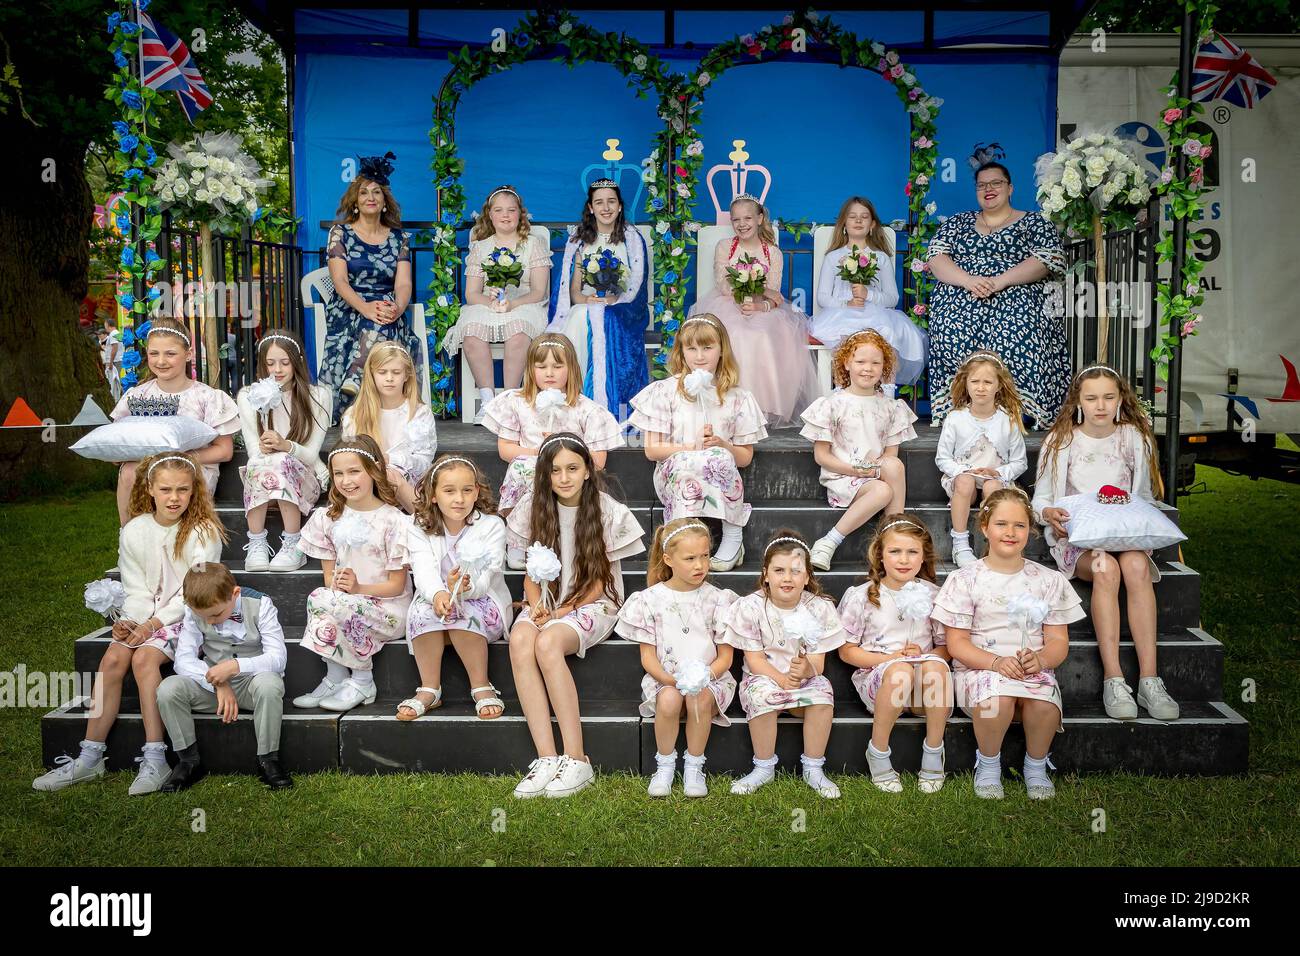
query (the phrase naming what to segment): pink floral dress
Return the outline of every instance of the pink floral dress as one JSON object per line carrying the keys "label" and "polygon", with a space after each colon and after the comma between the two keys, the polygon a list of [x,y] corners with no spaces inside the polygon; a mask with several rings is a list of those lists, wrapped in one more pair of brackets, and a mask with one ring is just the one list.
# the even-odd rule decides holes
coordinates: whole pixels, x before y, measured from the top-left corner
{"label": "pink floral dress", "polygon": [[[568,625],[578,634],[580,643],[577,655],[583,658],[589,649],[607,638],[615,626],[624,593],[620,560],[644,552],[643,531],[630,509],[602,491],[600,498],[602,533],[607,555],[611,565],[618,603],[611,602],[607,597],[580,606],[558,619],[549,620],[542,628],[558,623]],[[560,531],[559,558],[563,568],[557,591],[557,604],[566,600],[572,583],[576,549],[576,528],[578,508],[557,503]],[[524,550],[532,544],[531,519],[532,496],[530,491],[518,503],[506,520],[508,546]],[[530,609],[526,604],[516,621],[530,621]]]}
{"label": "pink floral dress", "polygon": [[[432,604],[417,589],[410,606],[406,629],[408,641],[427,633],[455,630],[469,631],[484,637],[489,644],[505,638],[507,622],[504,620],[502,610],[490,594],[474,597],[461,596],[452,603],[452,613],[446,618],[438,616]],[[458,564],[457,546],[474,525],[466,525],[455,535],[443,534],[447,549],[438,565],[441,579],[444,583]],[[501,521],[494,515],[479,515],[478,521]],[[499,567],[483,573],[498,575],[502,573]]]}
{"label": "pink floral dress", "polygon": [[[1042,625],[1032,625],[1025,638],[1009,620],[1006,609],[1010,599],[1026,592],[1046,602],[1050,609],[1044,624],[1066,624],[1085,618],[1081,602],[1067,578],[1060,572],[1029,561],[1017,572],[1010,574],[994,571],[982,560],[951,573],[937,595],[932,618],[942,624],[969,630],[972,645],[1000,656],[1014,656],[1021,648],[1023,639],[1030,650],[1039,651],[1044,647]],[[969,714],[982,702],[995,697],[1016,697],[1049,701],[1062,711],[1062,697],[1052,669],[1046,669],[1021,681],[1010,679],[995,671],[972,669],[954,659],[954,690],[957,704]]]}
{"label": "pink floral dress", "polygon": [[[408,608],[412,597],[412,585],[409,573],[402,593],[392,598],[384,598],[340,592],[323,586],[312,591],[307,600],[307,622],[301,644],[313,652],[356,671],[372,669],[372,657],[385,643],[405,637]],[[329,517],[328,509],[317,509],[303,526],[299,547],[308,556],[335,562],[336,569],[352,568],[360,585],[386,582],[389,572],[409,567],[407,537],[411,519],[398,509],[383,503],[373,511],[356,511],[345,506],[341,517],[358,516],[365,522],[369,533],[364,545],[336,544],[333,529],[338,522]]]}
{"label": "pink floral dress", "polygon": [[[895,664],[915,665],[925,661],[936,661],[948,665],[943,658],[931,652],[935,646],[946,644],[944,625],[932,619],[922,623],[905,619],[898,611],[893,598],[894,592],[881,582],[878,596],[879,606],[871,604],[868,597],[869,583],[847,589],[841,599],[838,610],[847,637],[845,643],[857,645],[867,652],[886,654],[898,652],[908,643],[914,643],[923,650],[921,655],[884,662],[870,668],[858,667],[850,679],[869,712],[874,714],[876,697],[887,670]],[[919,579],[913,579],[931,592],[932,600],[939,590],[937,584]]]}
{"label": "pink floral dress", "polygon": [[[878,463],[885,449],[916,437],[912,424],[917,417],[903,400],[886,398],[881,394],[862,396],[853,394],[846,389],[841,389],[812,403],[801,415],[805,423],[799,434],[813,442],[828,441],[835,455],[846,462]],[[881,478],[845,475],[822,467],[819,481],[827,489],[829,505],[836,508],[848,508],[860,487]]]}
{"label": "pink floral dress", "polygon": [[[624,445],[621,426],[605,407],[584,396],[579,396],[574,404],[538,412],[524,397],[521,389],[512,389],[499,394],[483,407],[482,425],[502,439],[516,443],[525,448],[539,448],[548,435],[566,431],[580,435],[591,451],[607,451]],[[515,507],[526,492],[531,492],[535,472],[536,456],[517,456],[508,466],[500,491],[498,508],[503,512]]]}
{"label": "pink floral dress", "polygon": [[[133,387],[124,394],[109,416],[115,421],[130,415],[129,402],[134,398],[179,398],[178,414],[197,419],[214,428],[218,435],[233,435],[240,430],[239,411],[235,401],[225,392],[193,379],[184,390],[177,393],[165,393],[154,378]],[[219,476],[219,464],[203,464],[202,469],[209,496],[213,496]]]}
{"label": "pink floral dress", "polygon": [[[722,401],[713,387],[707,390],[698,402],[681,395],[678,375],[651,383],[631,400],[634,411],[629,420],[634,427],[662,435],[672,444],[698,444],[700,431],[706,424],[712,426],[714,435],[737,445],[753,445],[767,437],[765,417],[751,393],[741,388],[731,388]],[[655,464],[654,488],[665,509],[665,522],[684,517],[712,517],[742,526],[748,522],[752,507],[743,500],[743,483],[734,458],[727,449],[715,447],[678,452]]]}
{"label": "pink floral dress", "polygon": [[[429,406],[419,405],[412,416],[408,404],[403,404],[393,409],[380,409],[379,435],[372,435],[383,451],[387,462],[413,485],[417,484],[431,466],[437,452],[436,421]],[[353,409],[349,408],[342,418],[341,433],[344,438],[356,437],[356,429],[353,423]],[[424,432],[424,440],[416,440],[420,431]]]}
{"label": "pink floral dress", "polygon": [[[284,501],[297,507],[302,515],[308,515],[319,499],[327,470],[319,457],[319,449],[330,423],[332,395],[326,386],[311,386],[312,410],[315,417],[312,431],[305,445],[298,445],[298,454],[287,452],[260,453],[261,416],[249,405],[245,389],[238,398],[244,442],[248,455],[247,464],[240,467],[239,472],[243,486],[243,500],[245,512],[274,501]],[[271,429],[287,439],[292,424],[289,402],[285,401],[271,412],[269,424]]]}
{"label": "pink floral dress", "polygon": [[[760,591],[738,599],[726,612],[724,633],[720,640],[742,651],[763,652],[768,662],[780,672],[787,673],[794,659],[802,650],[798,638],[787,637],[782,621],[793,611],[782,611]],[[823,675],[813,676],[803,681],[798,688],[787,690],[770,677],[751,673],[745,661],[739,692],[742,707],[749,720],[770,712],[816,705],[834,705],[834,694],[830,681]],[[823,632],[814,653],[823,654],[834,650],[845,642],[846,636],[833,603],[828,599],[815,596],[805,590],[801,597],[799,608],[811,613],[822,625]]]}
{"label": "pink floral dress", "polygon": [[[733,591],[718,588],[706,581],[692,592],[675,591],[662,582],[632,594],[620,610],[616,632],[627,640],[655,646],[659,662],[668,673],[673,674],[681,663],[693,659],[712,666],[715,660],[726,611],[738,598]],[[737,683],[730,671],[725,671],[707,687],[716,701],[718,712],[713,718],[712,724],[725,727],[731,724],[725,713],[736,693]],[[641,683],[642,697],[639,712],[643,717],[654,718],[657,696],[665,686],[647,673]]]}

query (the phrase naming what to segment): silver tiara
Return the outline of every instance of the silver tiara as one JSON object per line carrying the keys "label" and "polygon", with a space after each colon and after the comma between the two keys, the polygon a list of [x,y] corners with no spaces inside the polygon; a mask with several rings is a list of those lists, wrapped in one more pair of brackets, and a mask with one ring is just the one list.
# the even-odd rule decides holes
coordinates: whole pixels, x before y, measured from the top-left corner
{"label": "silver tiara", "polygon": [[474,470],[477,477],[477,469],[474,463],[470,459],[459,456],[447,456],[434,464],[430,472],[431,475],[446,465],[458,462],[467,464]]}
{"label": "silver tiara", "polygon": [[341,446],[335,448],[328,453],[328,460],[332,460],[335,455],[340,453],[347,452],[353,453],[368,459],[378,467],[378,463],[374,456],[365,450],[360,448],[349,446]]}
{"label": "silver tiara", "polygon": [[764,551],[764,556],[774,547],[782,543],[792,543],[802,547],[805,551],[809,551],[809,545],[802,540],[791,536],[783,536],[775,538],[769,542]]}
{"label": "silver tiara", "polygon": [[974,361],[981,360],[990,361],[1001,367],[1006,368],[1005,364],[997,354],[986,350],[981,350],[971,353],[961,364],[961,368]]}
{"label": "silver tiara", "polygon": [[603,178],[592,182],[589,186],[589,188],[618,188],[618,184],[612,180],[607,178]]}
{"label": "silver tiara", "polygon": [[192,341],[190,337],[185,331],[167,326],[151,327],[146,336],[146,340],[156,334],[164,333],[174,335],[180,337],[185,343],[187,347],[191,347]]}
{"label": "silver tiara", "polygon": [[558,435],[547,439],[539,448],[539,456],[548,446],[557,442],[564,442],[580,448],[586,448],[585,443],[580,439],[572,436],[564,435]]}
{"label": "silver tiara", "polygon": [[271,333],[263,336],[261,341],[264,342],[274,340],[282,340],[290,343],[301,356],[302,350],[298,343],[291,337],[287,335],[276,333]]}
{"label": "silver tiara", "polygon": [[701,530],[709,534],[709,528],[701,522],[693,522],[681,526],[666,535],[661,543],[662,548],[666,548],[670,541],[677,535],[686,531]]}
{"label": "silver tiara", "polygon": [[1108,365],[1100,364],[1093,364],[1079,371],[1075,377],[1076,380],[1080,378],[1086,373],[1092,371],[1100,370],[1108,372],[1118,379],[1120,377],[1119,373]]}
{"label": "silver tiara", "polygon": [[170,461],[176,461],[185,463],[192,471],[195,470],[194,464],[189,458],[173,455],[169,455],[154,461],[149,467],[147,473],[147,477],[151,477],[155,468],[164,463]]}
{"label": "silver tiara", "polygon": [[883,535],[886,532],[891,528],[896,526],[903,525],[926,530],[925,526],[909,519],[900,519],[891,522],[880,529],[879,533]]}
{"label": "silver tiara", "polygon": [[747,200],[752,202],[761,207],[761,201],[755,196],[746,192],[734,196],[730,204],[733,205],[742,200]]}

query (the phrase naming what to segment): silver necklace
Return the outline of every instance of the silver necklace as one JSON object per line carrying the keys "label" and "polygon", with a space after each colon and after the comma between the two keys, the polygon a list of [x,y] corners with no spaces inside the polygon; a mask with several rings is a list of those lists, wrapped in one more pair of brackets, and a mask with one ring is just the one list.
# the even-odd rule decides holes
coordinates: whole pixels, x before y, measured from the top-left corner
{"label": "silver necklace", "polygon": [[[689,635],[690,631],[688,616],[683,613],[679,601],[674,597],[669,597],[675,612],[679,619],[679,623],[682,625],[681,630],[682,635]],[[678,593],[673,590],[665,585],[665,588],[672,593]],[[697,593],[698,589],[696,591],[688,593]]]}

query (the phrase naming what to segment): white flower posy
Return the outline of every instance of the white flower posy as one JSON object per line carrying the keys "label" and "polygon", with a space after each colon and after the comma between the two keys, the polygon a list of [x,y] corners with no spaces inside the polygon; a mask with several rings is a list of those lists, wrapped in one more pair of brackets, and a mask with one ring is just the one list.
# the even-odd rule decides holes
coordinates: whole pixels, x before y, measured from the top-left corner
{"label": "white flower posy", "polygon": [[330,533],[336,549],[351,549],[363,547],[369,539],[369,528],[366,520],[354,511],[346,511],[333,525]]}
{"label": "white flower posy", "polygon": [[270,376],[258,380],[247,388],[245,394],[250,405],[256,412],[264,414],[283,404],[283,392],[280,385]]}
{"label": "white flower posy", "polygon": [[103,578],[85,584],[84,593],[85,607],[97,613],[116,621],[124,604],[126,595],[124,587],[120,581]]}
{"label": "white flower posy", "polygon": [[708,687],[712,677],[709,665],[697,659],[689,659],[679,664],[673,675],[676,682],[676,688],[683,696],[689,696],[700,693]]}
{"label": "white flower posy", "polygon": [[924,621],[930,617],[933,609],[933,601],[930,591],[922,584],[915,580],[907,582],[898,592],[893,594],[893,600],[900,614],[905,619],[915,621]]}

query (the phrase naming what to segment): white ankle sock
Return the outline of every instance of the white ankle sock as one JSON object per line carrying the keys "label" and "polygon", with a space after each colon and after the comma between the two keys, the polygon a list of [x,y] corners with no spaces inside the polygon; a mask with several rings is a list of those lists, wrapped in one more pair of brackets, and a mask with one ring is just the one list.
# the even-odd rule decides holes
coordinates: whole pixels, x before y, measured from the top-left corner
{"label": "white ankle sock", "polygon": [[301,537],[301,533],[292,533],[284,532],[281,537],[281,548],[296,547]]}
{"label": "white ankle sock", "polygon": [[493,388],[488,388],[480,387],[478,391],[481,403],[485,404],[491,401],[494,397],[495,393]]}
{"label": "white ankle sock", "polygon": [[845,535],[841,533],[833,526],[823,537],[831,542],[837,548],[845,539]]}
{"label": "white ankle sock", "polygon": [[748,790],[752,791],[774,779],[778,758],[774,755],[769,758],[753,758],[754,769],[750,773],[736,781],[733,785],[733,793],[737,787],[742,788],[741,792]]}
{"label": "white ankle sock", "polygon": [[257,542],[266,542],[268,533],[265,529],[263,531],[255,533],[250,531],[248,533],[248,540],[250,543]]}
{"label": "white ankle sock", "polygon": [[977,749],[975,772],[975,785],[999,785],[1001,780],[1001,755],[1000,750],[996,755],[986,756]]}
{"label": "white ankle sock", "polygon": [[938,748],[931,748],[928,742],[923,741],[921,770],[939,773],[944,772],[944,757],[945,751],[942,742]]}
{"label": "white ankle sock", "polygon": [[729,561],[736,556],[741,546],[743,530],[742,526],[723,521],[723,525],[720,544],[714,556],[720,560]]}
{"label": "white ankle sock", "polygon": [[833,789],[838,796],[838,788],[825,775],[823,769],[826,757],[813,758],[803,754],[801,758],[802,777],[809,786],[815,790]]}
{"label": "white ankle sock", "polygon": [[336,661],[331,660],[327,660],[325,678],[334,684],[338,684],[347,679],[349,675],[348,669]]}
{"label": "white ankle sock", "polygon": [[954,545],[955,550],[960,549],[969,548],[969,531],[963,531],[959,532],[955,530],[951,530],[950,535]]}
{"label": "white ankle sock", "polygon": [[373,670],[368,670],[353,669],[350,674],[352,681],[364,689],[374,684]]}
{"label": "white ankle sock", "polygon": [[167,746],[165,742],[147,742],[143,745],[142,754],[145,761],[154,761],[166,765],[166,755]]}
{"label": "white ankle sock", "polygon": [[702,771],[707,758],[702,754],[697,756],[686,752],[684,755],[684,766],[689,769],[694,768]]}
{"label": "white ankle sock", "polygon": [[661,769],[672,768],[676,768],[677,754],[675,750],[667,754],[661,754],[656,752],[655,758],[657,767]]}
{"label": "white ankle sock", "polygon": [[882,752],[877,749],[873,742],[869,742],[867,754],[869,769],[873,777],[887,775],[894,770],[892,763],[892,747]]}
{"label": "white ankle sock", "polygon": [[100,742],[88,740],[83,740],[80,745],[80,751],[77,760],[84,767],[92,766],[105,756],[107,747],[106,742]]}
{"label": "white ankle sock", "polygon": [[1047,771],[1049,767],[1055,768],[1050,762],[1050,755],[1040,759],[1035,759],[1026,754],[1023,765],[1023,776],[1027,786],[1032,786],[1036,781],[1051,784]]}

